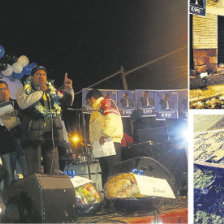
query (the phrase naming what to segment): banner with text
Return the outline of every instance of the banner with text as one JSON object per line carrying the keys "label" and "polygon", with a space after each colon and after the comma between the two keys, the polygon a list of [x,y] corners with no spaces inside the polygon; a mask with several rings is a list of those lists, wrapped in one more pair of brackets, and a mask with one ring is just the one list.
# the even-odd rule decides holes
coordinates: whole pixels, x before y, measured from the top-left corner
{"label": "banner with text", "polygon": [[156,92],[156,117],[158,120],[173,119],[177,119],[178,117],[178,94],[176,90],[162,90]]}
{"label": "banner with text", "polygon": [[[188,117],[188,92],[186,89],[176,90],[148,90],[144,89],[132,90],[120,90],[102,89],[98,89],[101,91],[104,98],[109,98],[116,102],[119,109],[122,117],[130,117],[133,112],[137,110],[140,111],[143,117],[149,117],[156,116],[156,119],[160,120],[171,119],[178,119],[176,118],[187,119]],[[84,113],[92,114],[92,109],[86,100],[86,94],[92,89],[83,89],[82,94],[82,109]]]}
{"label": "banner with text", "polygon": [[140,110],[142,114],[143,117],[156,116],[155,99],[156,91],[154,90],[147,90],[143,89],[145,90],[136,90],[136,102],[138,110]]}
{"label": "banner with text", "polygon": [[136,102],[135,91],[133,90],[117,90],[117,104],[120,111],[122,117],[130,117],[130,116],[136,108]]}

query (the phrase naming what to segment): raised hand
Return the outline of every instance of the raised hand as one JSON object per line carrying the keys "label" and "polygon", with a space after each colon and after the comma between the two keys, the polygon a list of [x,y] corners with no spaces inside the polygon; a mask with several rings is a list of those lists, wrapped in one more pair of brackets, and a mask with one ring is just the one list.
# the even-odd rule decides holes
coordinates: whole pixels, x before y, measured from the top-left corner
{"label": "raised hand", "polygon": [[64,86],[70,88],[72,88],[72,80],[68,78],[67,72],[66,74],[65,72],[64,82]]}
{"label": "raised hand", "polygon": [[105,136],[101,136],[99,140],[100,145],[103,145],[106,141],[106,137]]}
{"label": "raised hand", "polygon": [[40,81],[40,90],[44,92],[46,91],[48,87],[47,86],[46,82],[42,81]]}

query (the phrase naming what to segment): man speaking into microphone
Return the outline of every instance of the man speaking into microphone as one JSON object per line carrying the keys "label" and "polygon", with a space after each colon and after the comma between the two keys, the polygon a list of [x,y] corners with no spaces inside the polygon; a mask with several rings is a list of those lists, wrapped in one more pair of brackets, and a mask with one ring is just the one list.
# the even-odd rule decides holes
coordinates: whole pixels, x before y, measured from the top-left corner
{"label": "man speaking into microphone", "polygon": [[41,173],[41,156],[43,157],[44,173],[49,174],[54,174],[58,172],[59,168],[58,148],[57,146],[63,142],[63,132],[61,118],[62,107],[71,106],[74,99],[74,92],[72,86],[72,81],[67,77],[67,73],[65,74],[64,81],[63,96],[57,94],[57,90],[52,83],[47,81],[47,72],[45,66],[37,66],[32,70],[31,75],[25,82],[23,87],[20,88],[17,93],[17,101],[22,113],[21,130],[22,128],[21,138],[25,151],[27,163],[28,174],[37,173]]}

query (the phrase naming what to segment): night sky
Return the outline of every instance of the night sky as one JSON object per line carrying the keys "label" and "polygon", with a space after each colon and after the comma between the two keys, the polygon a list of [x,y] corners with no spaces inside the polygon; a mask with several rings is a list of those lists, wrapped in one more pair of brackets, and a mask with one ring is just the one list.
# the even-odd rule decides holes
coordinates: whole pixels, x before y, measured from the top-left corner
{"label": "night sky", "polygon": [[[50,0],[40,1],[1,1],[0,26],[0,43],[5,47],[6,53],[17,56],[24,54],[28,56],[31,62],[36,62],[47,67],[49,77],[55,80],[57,87],[61,86],[65,72],[68,72],[70,78],[73,79],[75,92],[119,70],[122,64],[127,71],[179,48],[187,45],[187,0],[66,0],[56,1]],[[162,60],[127,76],[128,85],[129,89],[164,89],[187,88],[187,49],[186,49],[168,58]],[[123,89],[122,82],[119,76],[95,87],[100,88]]]}

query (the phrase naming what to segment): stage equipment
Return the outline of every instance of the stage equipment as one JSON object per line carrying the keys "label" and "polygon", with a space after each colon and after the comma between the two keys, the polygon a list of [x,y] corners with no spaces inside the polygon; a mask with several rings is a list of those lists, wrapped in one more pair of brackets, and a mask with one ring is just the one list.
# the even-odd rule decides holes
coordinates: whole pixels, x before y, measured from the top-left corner
{"label": "stage equipment", "polygon": [[160,143],[164,143],[165,144],[169,142],[169,135],[168,130],[166,126],[162,126],[164,127],[155,127],[151,128],[137,129],[136,132],[137,142],[141,142],[152,141]]}
{"label": "stage equipment", "polygon": [[[67,108],[68,111],[71,111],[76,113],[77,120],[76,122],[74,134],[76,136],[70,135],[70,141],[72,141],[73,145],[77,146],[79,141],[80,145],[79,150],[78,150],[74,148],[74,149],[76,156],[76,162],[85,162],[87,163],[88,173],[88,178],[91,179],[90,168],[90,164],[92,160],[92,153],[90,149],[90,147],[87,143],[87,132],[86,121],[85,116],[82,109],[78,108]],[[80,161],[80,160],[84,160],[85,161]]]}
{"label": "stage equipment", "polygon": [[155,159],[148,157],[140,156],[138,157],[132,158],[121,162],[116,166],[111,174],[112,175],[119,173],[126,173],[130,172],[134,169],[143,170],[144,174],[144,175],[151,176],[153,177],[166,179],[171,186],[173,188],[175,185],[175,178],[167,168]]}
{"label": "stage equipment", "polygon": [[[146,157],[138,157],[126,160],[117,165],[113,173],[111,173],[115,176],[109,177],[105,185],[105,193],[106,197],[113,205],[116,210],[123,211],[131,212],[136,211],[153,211],[158,209],[162,204],[161,202],[167,199],[167,198],[161,196],[147,195],[149,196],[140,195],[135,185],[133,180],[127,178],[128,175],[134,175],[129,173],[134,169],[143,170],[145,176],[147,176],[159,179],[165,179],[171,188],[174,193],[175,191],[175,179],[171,173],[160,163],[152,158]],[[111,177],[112,178],[116,177],[117,173],[119,177],[120,172],[124,177],[120,179],[120,184],[122,185],[125,184],[125,191],[122,191],[122,195],[117,197],[117,196],[113,198],[109,197],[108,191],[107,187]],[[110,189],[113,193],[117,190],[113,188]],[[119,185],[117,185],[116,185],[119,192]],[[174,200],[173,198],[168,200]],[[123,194],[126,192],[127,195]],[[118,179],[118,184],[119,184],[119,180]]]}
{"label": "stage equipment", "polygon": [[131,145],[124,147],[121,148],[121,159],[124,160],[140,156],[144,156],[151,157],[157,160],[158,159],[159,159],[161,152],[166,149],[164,149],[165,145],[152,141],[145,141],[147,142],[143,142]]}
{"label": "stage equipment", "polygon": [[72,132],[76,135],[70,135],[70,140],[73,141],[73,146],[75,145],[74,142],[74,137],[76,137],[76,142],[75,140],[76,143],[79,137],[80,141],[79,147],[73,147],[73,151],[75,152],[76,156],[76,157],[72,163],[67,164],[67,165],[64,170],[74,170],[78,176],[81,176],[92,180],[96,185],[97,190],[99,191],[103,191],[102,185],[101,174],[101,169],[98,160],[94,160],[90,145],[87,142],[88,134],[88,128],[86,124],[86,119],[85,114],[84,114],[82,109],[76,108],[67,108],[67,110],[73,112],[76,116],[76,123],[74,132]]}
{"label": "stage equipment", "polygon": [[[102,181],[101,174],[101,168],[99,163],[98,160],[95,160],[88,164],[86,160],[86,162],[79,163],[81,162],[73,163],[71,163],[66,166],[65,165],[65,170],[74,170],[77,176],[85,177],[86,178],[91,179],[96,186],[96,189],[101,192],[103,191]],[[88,177],[90,176],[91,178]]]}
{"label": "stage equipment", "polygon": [[184,148],[178,148],[180,147],[176,144],[156,144],[153,142],[149,141],[142,143],[132,145],[134,146],[123,147],[121,151],[122,159],[125,163],[125,160],[129,160],[129,159],[143,156],[150,157],[162,164],[166,169],[170,171],[175,178],[176,182],[176,186],[175,188],[179,195],[186,195],[187,193],[187,161],[186,154]]}
{"label": "stage equipment", "polygon": [[71,223],[77,221],[77,211],[76,204],[75,191],[70,179],[68,176],[52,175],[33,174],[26,177],[15,182],[4,189],[1,193],[2,199],[5,203],[6,209],[5,213],[3,214],[3,218],[5,222],[38,223],[63,223],[67,222]]}

